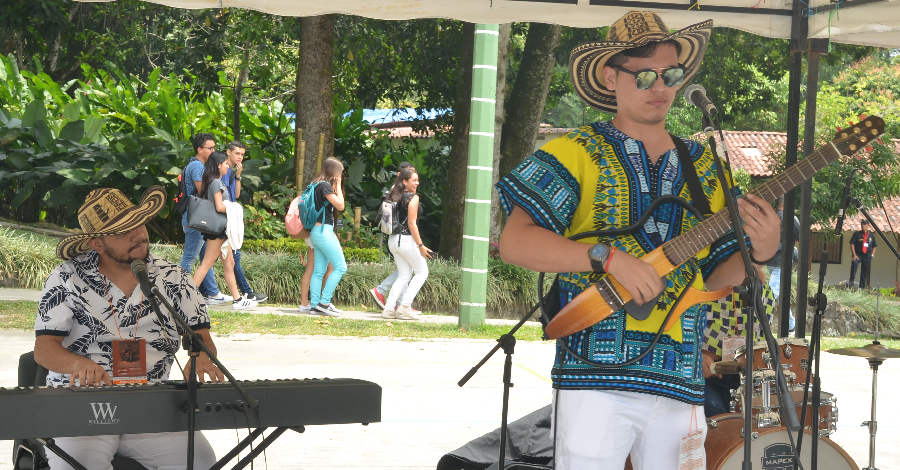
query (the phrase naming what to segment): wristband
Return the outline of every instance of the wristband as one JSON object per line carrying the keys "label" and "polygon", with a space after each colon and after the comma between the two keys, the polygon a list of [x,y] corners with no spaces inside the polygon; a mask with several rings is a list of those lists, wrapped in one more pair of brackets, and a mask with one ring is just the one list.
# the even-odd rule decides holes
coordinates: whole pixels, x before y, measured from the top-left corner
{"label": "wristband", "polygon": [[417,245],[417,247],[421,247],[425,244],[423,243],[421,243]]}
{"label": "wristband", "polygon": [[752,254],[752,250],[748,252],[750,260],[754,263],[758,265],[764,266],[768,264],[770,262],[775,259],[775,258],[778,254],[778,252],[775,253],[769,260],[765,261],[760,261],[754,258]]}
{"label": "wristband", "polygon": [[613,256],[617,250],[618,249],[614,247],[610,247],[610,253],[604,266],[604,271],[608,273],[609,271],[608,272],[609,265]]}
{"label": "wristband", "polygon": [[241,181],[241,177],[240,176],[236,176],[235,178],[237,181]]}

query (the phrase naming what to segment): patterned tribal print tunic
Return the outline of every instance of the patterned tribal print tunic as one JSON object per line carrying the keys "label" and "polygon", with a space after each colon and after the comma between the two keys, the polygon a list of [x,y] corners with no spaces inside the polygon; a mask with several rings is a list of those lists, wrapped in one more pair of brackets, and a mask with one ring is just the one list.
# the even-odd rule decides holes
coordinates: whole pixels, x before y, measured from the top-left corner
{"label": "patterned tribal print tunic", "polygon": [[[575,130],[549,143],[534,153],[496,185],[505,211],[508,215],[516,205],[524,209],[538,225],[566,237],[587,231],[625,228],[639,221],[654,200],[664,195],[676,195],[692,201],[676,151],[672,149],[652,164],[641,142],[627,136],[608,122],[598,122]],[[566,389],[589,389],[631,391],[667,397],[688,403],[703,405],[702,347],[705,322],[702,305],[688,309],[674,326],[663,334],[653,351],[636,364],[612,369],[589,366],[566,353],[558,346],[556,361],[551,373],[554,386]],[[639,321],[620,310],[595,325],[563,339],[576,353],[595,362],[616,363],[638,356],[649,345],[675,301],[688,286],[703,290],[703,276],[709,276],[718,265],[738,249],[732,231],[664,278],[665,290],[647,320]],[[643,227],[627,236],[581,240],[587,247],[599,241],[641,257],[699,223],[698,219],[677,204],[660,205]],[[684,139],[713,212],[725,207],[724,197],[715,178],[715,166],[711,151],[693,141]],[[560,300],[562,307],[600,278],[597,273],[561,273],[559,277]]]}
{"label": "patterned tribal print tunic", "polygon": [[[131,340],[137,337],[146,340],[148,381],[167,380],[180,339],[175,324],[164,307],[160,307],[166,320],[166,326],[161,326],[149,299],[144,298],[140,288],[136,287],[129,298],[98,270],[99,256],[96,251],[91,251],[63,263],[52,272],[45,283],[35,325],[36,335],[64,336],[62,346],[75,354],[86,357],[104,367],[112,376],[112,340]],[[146,262],[151,283],[157,286],[194,330],[209,329],[210,322],[206,307],[188,274],[180,266],[150,255]],[[47,386],[69,386],[69,375],[51,371],[47,378]],[[115,310],[111,308],[110,297]]]}
{"label": "patterned tribal print tunic", "polygon": [[[728,336],[739,336],[746,337],[747,316],[742,302],[737,294],[731,294],[721,299],[707,304],[706,315],[705,339],[703,349],[722,358],[724,339]],[[767,283],[763,283],[762,299],[768,322],[772,325],[776,303],[773,291]],[[754,336],[754,342],[764,341],[759,323],[755,321]],[[734,360],[732,356],[721,360]],[[741,314],[736,314],[739,310]]]}

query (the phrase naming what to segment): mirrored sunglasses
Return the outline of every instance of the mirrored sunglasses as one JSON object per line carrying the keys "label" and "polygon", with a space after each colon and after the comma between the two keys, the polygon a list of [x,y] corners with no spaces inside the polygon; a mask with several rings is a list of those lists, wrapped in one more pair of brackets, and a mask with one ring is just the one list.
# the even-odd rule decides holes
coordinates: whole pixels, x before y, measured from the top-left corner
{"label": "mirrored sunglasses", "polygon": [[[635,76],[637,89],[646,90],[652,87],[661,74],[663,82],[667,87],[672,87],[679,86],[684,80],[686,70],[684,66],[679,65],[663,69],[648,69],[637,71],[631,71],[619,66],[613,66],[613,68],[622,72]],[[657,70],[662,70],[662,73],[657,73]]]}

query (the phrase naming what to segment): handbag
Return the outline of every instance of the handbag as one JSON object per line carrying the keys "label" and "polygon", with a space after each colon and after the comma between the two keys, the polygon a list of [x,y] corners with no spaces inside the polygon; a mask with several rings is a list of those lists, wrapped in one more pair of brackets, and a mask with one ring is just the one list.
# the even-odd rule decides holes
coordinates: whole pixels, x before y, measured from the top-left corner
{"label": "handbag", "polygon": [[217,211],[213,201],[195,196],[191,196],[188,201],[187,227],[208,235],[219,235],[225,230],[227,223],[227,215]]}

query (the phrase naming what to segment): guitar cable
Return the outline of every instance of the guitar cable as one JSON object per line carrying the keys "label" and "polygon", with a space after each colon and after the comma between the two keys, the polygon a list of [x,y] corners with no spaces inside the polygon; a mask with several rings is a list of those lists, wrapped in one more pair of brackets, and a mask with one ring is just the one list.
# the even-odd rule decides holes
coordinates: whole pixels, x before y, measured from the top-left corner
{"label": "guitar cable", "polygon": [[[578,240],[586,238],[617,236],[631,234],[643,227],[659,206],[669,203],[680,205],[701,221],[705,220],[703,214],[684,199],[674,195],[666,195],[654,200],[639,221],[625,228],[584,232],[570,236],[569,240]],[[605,369],[617,368],[632,365],[638,362],[648,355],[656,345],[664,332],[666,325],[674,313],[675,308],[681,301],[698,274],[694,273],[684,289],[674,303],[649,346],[637,356],[622,362],[610,363],[602,363],[588,359],[575,352],[562,337],[557,340],[557,344],[570,355],[579,361],[594,367]],[[543,286],[545,273],[541,271],[538,275],[537,287],[541,314],[541,319],[549,323],[550,317],[546,306]]]}

